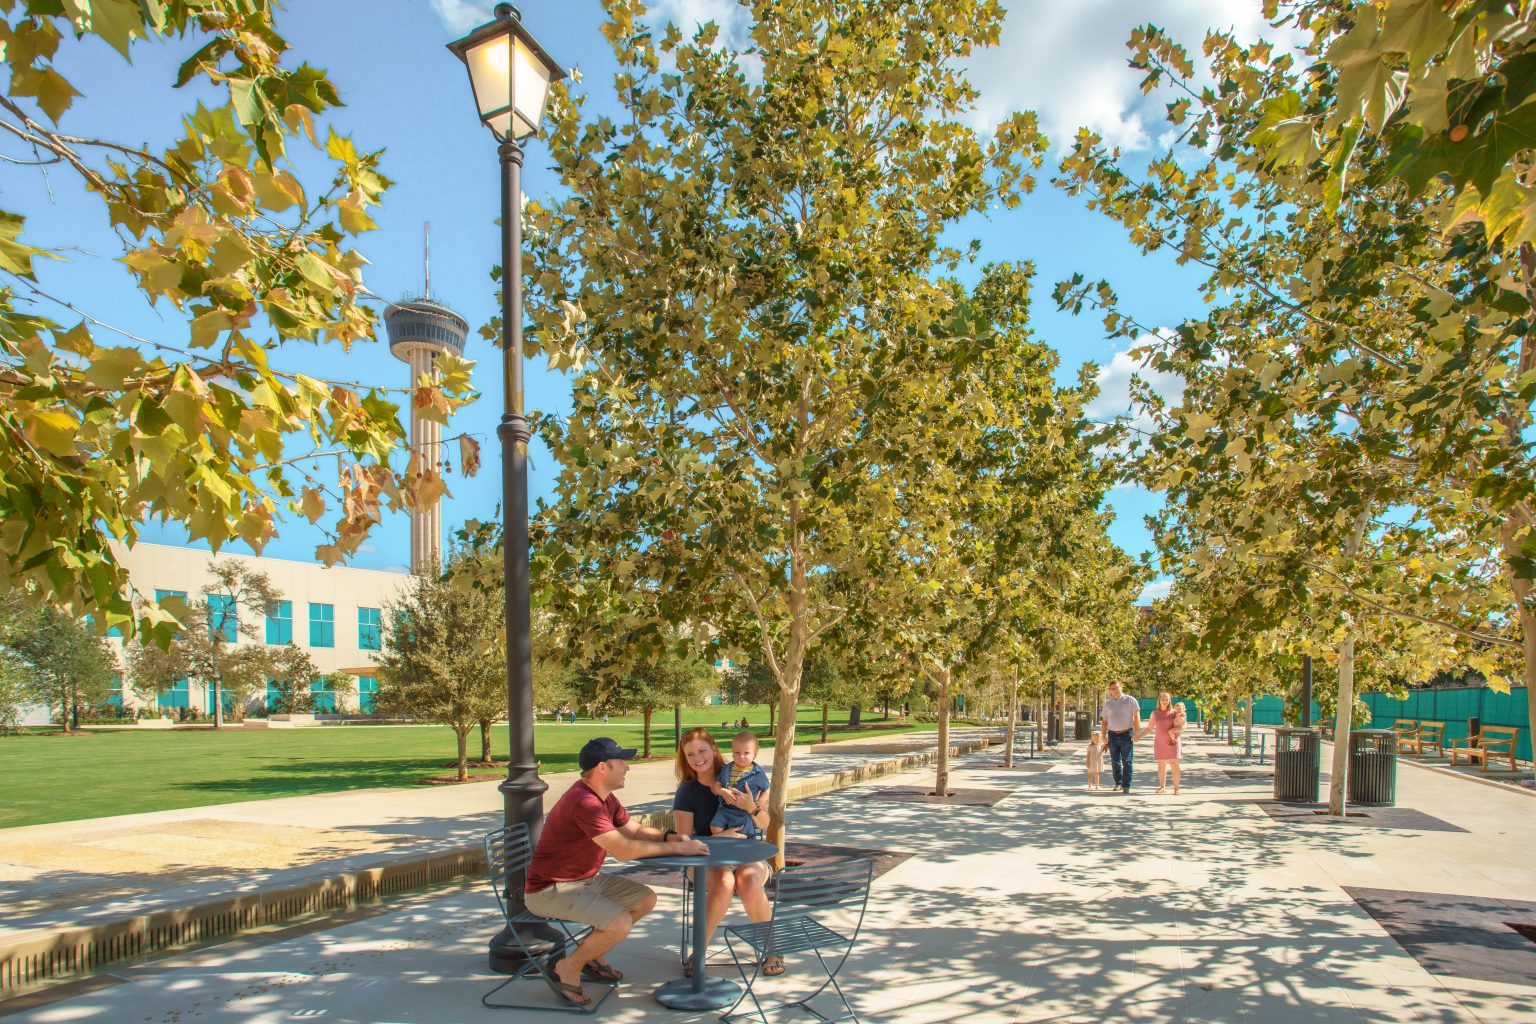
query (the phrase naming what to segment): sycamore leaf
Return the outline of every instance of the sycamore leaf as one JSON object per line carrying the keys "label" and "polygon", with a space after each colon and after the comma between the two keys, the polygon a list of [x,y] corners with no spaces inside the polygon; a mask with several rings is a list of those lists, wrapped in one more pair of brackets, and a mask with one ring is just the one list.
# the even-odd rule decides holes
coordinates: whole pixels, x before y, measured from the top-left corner
{"label": "sycamore leaf", "polygon": [[459,439],[460,449],[460,466],[462,474],[467,477],[472,477],[478,472],[481,463],[479,442],[467,435],[461,435]]}
{"label": "sycamore leaf", "polygon": [[80,423],[69,413],[59,409],[43,409],[22,413],[23,430],[31,441],[51,454],[61,457],[70,457],[77,454],[75,439]]}
{"label": "sycamore leaf", "polygon": [[306,486],[302,489],[301,508],[302,512],[311,523],[316,523],[324,514],[327,507],[323,497],[318,489]]}

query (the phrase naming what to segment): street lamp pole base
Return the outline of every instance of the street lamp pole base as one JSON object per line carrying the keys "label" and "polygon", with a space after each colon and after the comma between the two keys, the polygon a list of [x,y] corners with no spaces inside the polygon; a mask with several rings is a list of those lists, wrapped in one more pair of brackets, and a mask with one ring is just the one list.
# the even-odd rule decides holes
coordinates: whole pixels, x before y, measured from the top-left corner
{"label": "street lamp pole base", "polygon": [[488,942],[488,963],[490,971],[500,974],[517,974],[525,968],[530,960],[543,959],[562,947],[566,937],[551,926],[531,924],[520,928],[519,932],[524,942],[518,943],[509,928],[505,928]]}

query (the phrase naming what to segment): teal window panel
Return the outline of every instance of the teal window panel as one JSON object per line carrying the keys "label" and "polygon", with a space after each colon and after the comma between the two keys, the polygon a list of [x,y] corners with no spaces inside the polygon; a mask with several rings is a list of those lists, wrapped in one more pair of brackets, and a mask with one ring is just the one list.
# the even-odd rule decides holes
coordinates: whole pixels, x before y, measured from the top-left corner
{"label": "teal window panel", "polygon": [[334,605],[310,603],[309,608],[309,646],[313,648],[331,648],[335,647],[334,624]]}
{"label": "teal window panel", "polygon": [[275,602],[266,618],[266,644],[271,645],[286,645],[293,642],[293,613],[291,600]]}
{"label": "teal window panel", "polygon": [[181,709],[190,707],[189,698],[189,681],[186,677],[174,681],[169,689],[160,693],[157,700],[157,707],[161,709]]}
{"label": "teal window panel", "polygon": [[364,713],[370,714],[374,713],[377,688],[377,681],[375,676],[359,676],[358,680],[359,708]]}
{"label": "teal window panel", "polygon": [[362,650],[377,651],[381,649],[381,611],[377,608],[359,607],[358,612],[358,647]]}
{"label": "teal window panel", "polygon": [[208,624],[210,637],[221,638],[228,643],[236,643],[238,639],[238,611],[236,599],[232,596],[215,594],[207,596],[208,612]]}
{"label": "teal window panel", "polygon": [[336,710],[335,695],[330,686],[322,677],[314,681],[311,686],[311,693],[314,713],[327,713],[334,714]]}

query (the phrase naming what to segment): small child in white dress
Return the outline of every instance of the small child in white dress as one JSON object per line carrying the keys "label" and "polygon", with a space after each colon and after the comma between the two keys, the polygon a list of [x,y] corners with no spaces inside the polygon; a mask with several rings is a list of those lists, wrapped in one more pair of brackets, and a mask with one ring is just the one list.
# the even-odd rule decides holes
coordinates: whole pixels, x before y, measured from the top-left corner
{"label": "small child in white dress", "polygon": [[1100,788],[1099,777],[1101,771],[1105,747],[1102,732],[1095,730],[1087,747],[1086,760],[1087,784],[1089,789],[1096,790]]}

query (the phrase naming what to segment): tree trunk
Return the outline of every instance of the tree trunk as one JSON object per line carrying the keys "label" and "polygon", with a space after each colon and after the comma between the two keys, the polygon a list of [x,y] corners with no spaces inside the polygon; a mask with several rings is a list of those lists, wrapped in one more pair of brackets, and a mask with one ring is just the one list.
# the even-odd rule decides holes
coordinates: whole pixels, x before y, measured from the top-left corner
{"label": "tree trunk", "polygon": [[855,728],[861,726],[862,704],[855,703],[850,706],[848,724],[850,728]]}
{"label": "tree trunk", "polygon": [[[773,862],[776,869],[784,866],[786,814],[791,765],[804,663],[811,631],[807,602],[810,582],[806,540],[801,524],[800,501],[792,498],[788,504],[790,573],[787,600],[789,615],[788,638],[782,663],[777,662],[765,632],[763,645],[780,683],[778,723],[774,730],[775,748],[770,784],[769,819],[766,840],[779,848]],[[807,418],[802,408],[802,421]]]}
{"label": "tree trunk", "polygon": [[643,709],[643,736],[641,758],[649,758],[651,755],[651,726],[653,710],[650,706]]}
{"label": "tree trunk", "polygon": [[488,766],[492,763],[491,728],[491,721],[483,718],[479,723],[481,743],[481,761]]}
{"label": "tree trunk", "polygon": [[1012,672],[1008,695],[1007,720],[1005,738],[1005,756],[1004,767],[1011,769],[1014,765],[1014,745],[1016,734],[1016,711],[1019,680],[1019,672],[1016,665]]}
{"label": "tree trunk", "polygon": [[1035,726],[1033,740],[1034,753],[1044,754],[1044,725],[1043,714],[1045,701],[1043,695],[1035,698]]}
{"label": "tree trunk", "polygon": [[72,730],[70,716],[70,707],[67,692],[61,696],[59,704],[59,712],[58,717],[62,730],[63,734],[68,735]]}
{"label": "tree trunk", "polygon": [[470,726],[455,726],[455,731],[457,743],[457,781],[462,782],[467,782],[469,778],[467,767],[467,737]]}
{"label": "tree trunk", "polygon": [[1245,731],[1245,757],[1252,757],[1252,738],[1255,695],[1250,693],[1246,701],[1244,717]]}
{"label": "tree trunk", "polygon": [[950,689],[952,678],[952,669],[947,665],[935,679],[939,686],[939,713],[936,762],[936,780],[933,794],[943,798],[948,795],[949,761],[949,741]]}
{"label": "tree trunk", "polygon": [[1516,539],[1516,533],[1522,525],[1512,512],[1506,519],[1501,529],[1502,545],[1506,555],[1506,570],[1509,576],[1521,627],[1523,658],[1522,679],[1527,689],[1528,725],[1531,737],[1536,737],[1536,609],[1531,608],[1533,582],[1520,577],[1509,565],[1509,558],[1520,557],[1519,543]]}
{"label": "tree trunk", "polygon": [[769,717],[768,734],[772,736],[776,736],[776,717],[777,705],[771,701],[768,706],[769,710]]}
{"label": "tree trunk", "polygon": [[821,709],[821,743],[827,743],[829,736],[829,703],[823,702]]}
{"label": "tree trunk", "polygon": [[214,729],[222,729],[223,721],[222,696],[218,677],[216,676],[212,679],[213,713]]}
{"label": "tree trunk", "polygon": [[884,701],[884,713],[883,720],[888,721],[890,718],[890,696],[887,694]]}
{"label": "tree trunk", "polygon": [[[1346,805],[1349,739],[1352,722],[1354,691],[1353,681],[1354,669],[1355,636],[1352,630],[1341,643],[1338,670],[1339,687],[1335,729],[1334,749],[1332,761],[1328,811],[1331,816],[1342,817],[1346,815]],[[1369,512],[1362,512],[1346,545],[1345,554],[1346,562],[1351,561],[1358,554],[1369,519]]]}

